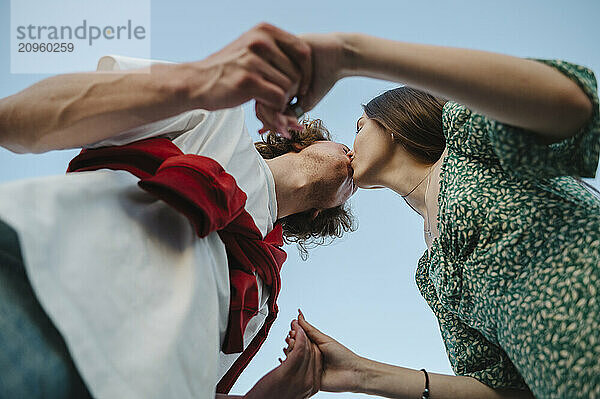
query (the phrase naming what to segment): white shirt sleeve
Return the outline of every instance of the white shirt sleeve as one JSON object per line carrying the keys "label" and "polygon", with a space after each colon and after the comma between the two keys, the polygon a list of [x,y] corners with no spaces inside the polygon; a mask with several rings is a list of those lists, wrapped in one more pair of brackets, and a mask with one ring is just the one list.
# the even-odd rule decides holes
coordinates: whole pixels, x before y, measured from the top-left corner
{"label": "white shirt sleeve", "polygon": [[115,55],[108,55],[100,58],[97,65],[97,71],[120,71],[137,69],[146,67],[157,64],[175,64],[169,61],[138,58]]}
{"label": "white shirt sleeve", "polygon": [[[178,115],[137,127],[118,134],[118,135],[85,146],[85,148],[93,148],[117,145],[124,145],[136,141],[153,137],[165,137],[172,140],[193,128],[200,123],[206,118],[208,111],[197,109],[182,113]],[[133,70],[146,67],[157,64],[173,64],[172,62],[112,55],[100,57],[96,71],[101,72]]]}

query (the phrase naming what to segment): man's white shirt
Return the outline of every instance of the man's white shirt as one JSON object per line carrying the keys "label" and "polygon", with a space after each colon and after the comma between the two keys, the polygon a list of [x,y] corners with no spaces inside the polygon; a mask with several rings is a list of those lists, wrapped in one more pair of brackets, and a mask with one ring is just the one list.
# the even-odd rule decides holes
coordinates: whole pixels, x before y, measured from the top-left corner
{"label": "man's white shirt", "polygon": [[[216,232],[200,240],[188,219],[137,186],[138,178],[125,171],[101,170],[19,181],[0,185],[0,217],[18,232],[27,273],[38,299],[64,338],[76,365],[93,396],[100,398],[214,398],[215,384],[238,356],[220,353],[228,320],[230,292],[227,259],[224,245]],[[185,153],[204,155],[216,160],[236,181],[248,198],[245,207],[263,236],[272,230],[277,215],[274,181],[268,166],[255,149],[245,126],[243,109],[236,108],[213,112],[195,110],[137,128],[91,146],[119,145],[150,137],[168,137]],[[258,315],[250,321],[244,337],[245,346],[251,341],[266,319],[268,291],[257,277],[261,307]],[[103,57],[99,63],[99,70],[116,70],[146,66],[152,61],[113,56]]]}

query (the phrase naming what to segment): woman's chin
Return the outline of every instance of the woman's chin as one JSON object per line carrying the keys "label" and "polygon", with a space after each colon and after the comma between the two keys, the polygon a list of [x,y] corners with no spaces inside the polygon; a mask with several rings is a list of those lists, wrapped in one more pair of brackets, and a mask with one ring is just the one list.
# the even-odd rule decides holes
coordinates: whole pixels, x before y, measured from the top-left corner
{"label": "woman's chin", "polygon": [[360,176],[357,176],[356,171],[353,177],[354,183],[354,185],[357,187],[361,189],[375,189],[386,188],[386,187],[379,184],[376,184],[360,179]]}
{"label": "woman's chin", "polygon": [[364,168],[360,167],[365,164],[363,164],[353,161],[351,165],[353,169],[353,178],[355,186],[362,189],[368,189],[373,188],[378,183],[374,181],[372,171],[370,167]]}
{"label": "woman's chin", "polygon": [[360,178],[360,177],[359,173],[358,175],[355,169],[352,176],[353,182],[355,187],[360,188],[364,188]]}

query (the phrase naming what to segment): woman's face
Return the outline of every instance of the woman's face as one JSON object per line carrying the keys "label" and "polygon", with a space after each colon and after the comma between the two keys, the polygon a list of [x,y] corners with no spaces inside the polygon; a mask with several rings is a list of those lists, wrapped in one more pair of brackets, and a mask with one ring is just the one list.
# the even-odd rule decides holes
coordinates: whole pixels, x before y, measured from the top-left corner
{"label": "woman's face", "polygon": [[364,112],[357,122],[357,133],[354,142],[354,147],[351,154],[352,160],[351,164],[354,171],[354,181],[357,186],[363,188],[378,188],[382,186],[378,181],[378,174],[392,158],[394,154],[394,148],[392,135],[381,124],[374,120],[369,118]]}

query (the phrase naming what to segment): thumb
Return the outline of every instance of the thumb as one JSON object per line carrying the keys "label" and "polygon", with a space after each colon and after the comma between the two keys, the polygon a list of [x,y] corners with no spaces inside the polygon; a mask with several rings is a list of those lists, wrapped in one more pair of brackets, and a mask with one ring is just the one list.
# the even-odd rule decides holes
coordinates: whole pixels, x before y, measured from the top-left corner
{"label": "thumb", "polygon": [[309,339],[318,345],[326,343],[332,341],[333,339],[320,331],[309,323],[306,320],[303,314],[299,309],[299,313],[298,320],[299,324],[305,332]]}

